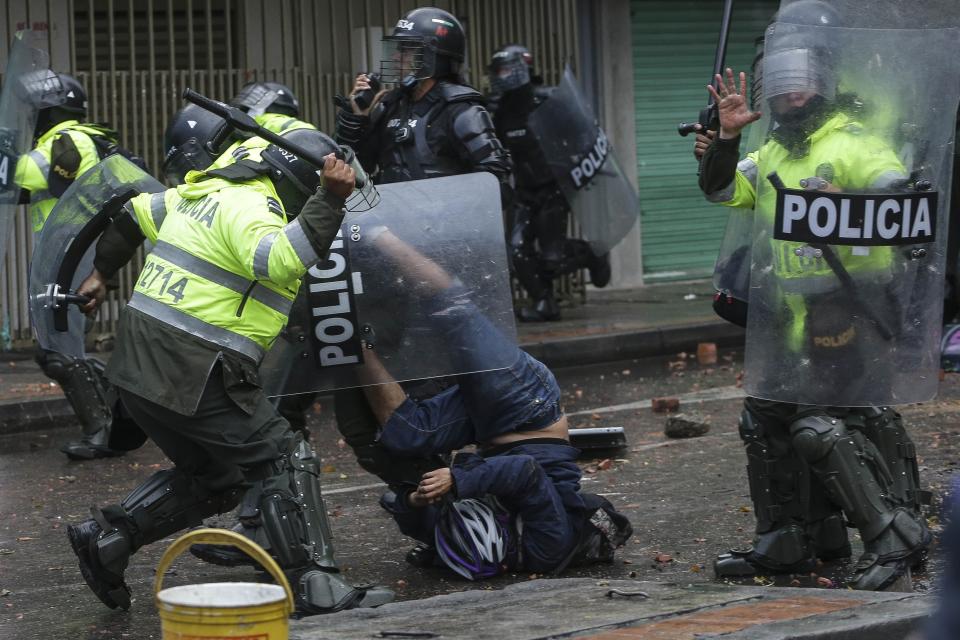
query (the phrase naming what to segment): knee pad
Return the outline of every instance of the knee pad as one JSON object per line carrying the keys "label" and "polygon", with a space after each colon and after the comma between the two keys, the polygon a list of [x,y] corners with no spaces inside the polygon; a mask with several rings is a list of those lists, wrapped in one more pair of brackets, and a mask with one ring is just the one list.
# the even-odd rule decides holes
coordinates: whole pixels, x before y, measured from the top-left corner
{"label": "knee pad", "polygon": [[814,463],[826,457],[833,449],[837,441],[849,434],[843,421],[837,418],[819,415],[810,415],[801,418],[790,425],[791,442],[796,452],[809,463]]}

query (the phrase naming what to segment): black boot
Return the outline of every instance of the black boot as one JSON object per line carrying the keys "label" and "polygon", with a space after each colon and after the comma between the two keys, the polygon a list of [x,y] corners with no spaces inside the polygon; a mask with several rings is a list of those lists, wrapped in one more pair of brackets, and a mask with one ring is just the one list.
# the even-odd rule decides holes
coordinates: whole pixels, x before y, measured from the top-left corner
{"label": "black boot", "polygon": [[[251,566],[258,571],[267,571],[260,563],[247,554],[236,547],[225,545],[207,544],[192,544],[189,550],[192,555],[206,562],[220,566],[232,567],[245,566]],[[231,530],[248,538],[269,552],[269,544],[261,526],[248,526],[239,521]],[[276,555],[270,555],[276,561]]]}
{"label": "black boot", "polygon": [[600,256],[592,255],[588,263],[588,269],[592,285],[598,288],[602,288],[608,285],[612,276],[609,253]]}
{"label": "black boot", "polygon": [[520,320],[526,322],[536,322],[555,321],[560,320],[560,310],[558,305],[551,292],[549,296],[537,300],[532,307],[524,307],[519,310],[517,315]]}
{"label": "black boot", "polygon": [[87,584],[99,599],[111,609],[120,608],[127,610],[130,606],[130,590],[124,580],[123,574],[129,560],[130,552],[129,536],[115,528],[105,534],[103,529],[93,518],[76,525],[68,526],[67,533],[74,552],[78,558],[81,572]]}
{"label": "black boot", "polygon": [[110,437],[110,428],[103,428],[92,434],[84,434],[80,440],[65,444],[60,450],[72,460],[81,461],[124,455],[124,451],[112,449],[108,445]]}

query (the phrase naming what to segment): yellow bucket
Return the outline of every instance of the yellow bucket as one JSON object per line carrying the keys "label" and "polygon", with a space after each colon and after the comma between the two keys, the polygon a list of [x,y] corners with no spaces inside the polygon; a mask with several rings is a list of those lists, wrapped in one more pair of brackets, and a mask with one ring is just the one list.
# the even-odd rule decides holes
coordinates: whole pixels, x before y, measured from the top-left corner
{"label": "yellow bucket", "polygon": [[[179,538],[165,551],[158,565],[154,584],[155,602],[160,615],[163,640],[288,640],[289,630],[288,618],[294,607],[293,595],[286,578],[273,559],[260,546],[241,535],[231,531],[207,528],[194,530]],[[188,585],[162,589],[163,576],[174,559],[195,543],[227,544],[237,547],[259,562],[279,584],[275,585],[256,583],[211,583]]]}

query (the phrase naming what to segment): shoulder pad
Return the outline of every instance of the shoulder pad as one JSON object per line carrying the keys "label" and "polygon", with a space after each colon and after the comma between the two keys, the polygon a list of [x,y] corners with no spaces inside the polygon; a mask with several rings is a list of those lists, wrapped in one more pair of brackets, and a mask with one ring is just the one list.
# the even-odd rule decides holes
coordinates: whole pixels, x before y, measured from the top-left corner
{"label": "shoulder pad", "polygon": [[483,96],[475,89],[469,86],[452,83],[443,81],[438,84],[438,93],[443,100],[448,103],[470,101],[483,102]]}
{"label": "shoulder pad", "polygon": [[218,177],[233,182],[242,182],[254,179],[262,175],[269,173],[270,167],[266,163],[253,161],[244,159],[225,167],[203,172],[208,176]]}
{"label": "shoulder pad", "polygon": [[454,132],[458,138],[462,140],[473,137],[485,132],[490,132],[493,136],[494,126],[488,111],[479,104],[470,105],[455,116],[453,122]]}

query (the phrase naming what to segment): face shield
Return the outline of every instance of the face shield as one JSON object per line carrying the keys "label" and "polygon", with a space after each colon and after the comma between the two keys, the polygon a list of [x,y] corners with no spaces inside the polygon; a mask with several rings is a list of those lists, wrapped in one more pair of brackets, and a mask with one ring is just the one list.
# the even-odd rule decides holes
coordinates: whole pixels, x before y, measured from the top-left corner
{"label": "face shield", "polygon": [[23,74],[20,78],[18,93],[22,99],[29,102],[37,109],[43,109],[61,105],[65,101],[63,84],[55,72],[49,69],[42,69]]}
{"label": "face shield", "polygon": [[249,91],[240,103],[248,114],[255,118],[266,113],[268,108],[276,102],[279,96],[278,92],[263,86],[258,86]]}
{"label": "face shield", "polygon": [[163,172],[166,182],[171,186],[177,186],[184,183],[186,174],[192,170],[203,171],[214,161],[209,152],[195,139],[191,139],[171,150],[163,163]]}
{"label": "face shield", "polygon": [[517,89],[530,83],[530,69],[520,52],[496,53],[488,70],[489,74],[491,91],[501,93]]}
{"label": "face shield", "polygon": [[828,65],[823,54],[819,54],[815,49],[805,48],[792,48],[766,53],[764,63],[763,90],[768,101],[780,96],[792,93],[813,93],[821,96],[828,101],[832,101],[835,97],[836,88]]}
{"label": "face shield", "polygon": [[343,160],[355,171],[355,188],[353,192],[346,200],[345,209],[350,212],[367,212],[380,202],[380,195],[372,180],[360,163],[354,151],[349,146],[340,146],[340,151],[343,155]]}
{"label": "face shield", "polygon": [[432,52],[428,51],[423,39],[414,37],[395,37],[391,36],[382,38],[382,53],[380,70],[381,80],[386,83],[398,84],[409,78],[422,79],[431,77],[435,66],[433,62],[434,56]]}

